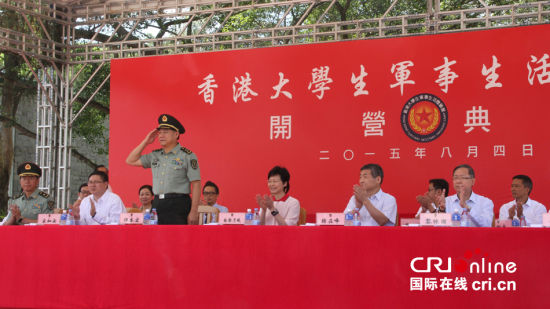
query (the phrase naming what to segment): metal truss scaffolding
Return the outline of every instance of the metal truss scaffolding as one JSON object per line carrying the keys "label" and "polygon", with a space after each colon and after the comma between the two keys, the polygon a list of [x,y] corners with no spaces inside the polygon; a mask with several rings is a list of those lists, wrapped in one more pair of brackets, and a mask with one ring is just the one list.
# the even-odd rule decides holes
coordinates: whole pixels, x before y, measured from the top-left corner
{"label": "metal truss scaffolding", "polygon": [[[101,76],[98,71],[112,59],[276,46],[401,36],[431,34],[550,23],[550,1],[514,1],[522,4],[491,5],[489,0],[467,0],[460,10],[449,10],[445,0],[372,0],[368,1],[348,0],[90,0],[0,0],[0,13],[16,13],[24,23],[18,27],[6,28],[0,27],[0,51],[16,53],[22,56],[38,82],[36,159],[46,172],[40,187],[56,194],[57,207],[64,208],[69,201],[72,125],[102,87],[109,81],[110,75]],[[86,67],[93,70],[91,76],[82,83],[75,83]],[[81,98],[84,89],[92,83],[98,86],[88,98]],[[253,16],[259,21],[252,26],[240,23],[249,16]],[[79,111],[72,112],[76,101],[81,103]]]}

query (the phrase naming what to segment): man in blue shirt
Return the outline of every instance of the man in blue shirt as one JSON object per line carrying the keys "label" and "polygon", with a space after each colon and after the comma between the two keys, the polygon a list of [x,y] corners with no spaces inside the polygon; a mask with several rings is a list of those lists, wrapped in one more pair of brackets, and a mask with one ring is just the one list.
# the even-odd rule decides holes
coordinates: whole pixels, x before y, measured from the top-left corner
{"label": "man in blue shirt", "polygon": [[472,167],[466,164],[463,164],[456,167],[453,171],[453,186],[457,193],[446,198],[444,204],[447,213],[454,214],[452,213],[457,212],[469,219],[468,220],[467,226],[478,227],[491,227],[494,215],[493,210],[494,206],[492,200],[486,197],[477,194],[472,191],[476,180],[474,171]]}

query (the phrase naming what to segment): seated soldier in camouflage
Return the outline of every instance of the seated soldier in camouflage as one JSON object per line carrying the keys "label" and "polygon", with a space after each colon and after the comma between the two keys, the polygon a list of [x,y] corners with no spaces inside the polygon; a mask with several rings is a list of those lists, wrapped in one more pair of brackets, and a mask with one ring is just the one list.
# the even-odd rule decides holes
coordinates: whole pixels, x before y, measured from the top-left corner
{"label": "seated soldier in camouflage", "polygon": [[36,223],[39,214],[46,214],[54,212],[54,202],[48,194],[38,190],[39,180],[41,176],[41,168],[35,164],[30,162],[27,162],[22,164],[18,167],[17,172],[20,178],[20,183],[22,190],[20,194],[16,196],[8,202],[9,213],[4,225],[22,225],[30,223]]}

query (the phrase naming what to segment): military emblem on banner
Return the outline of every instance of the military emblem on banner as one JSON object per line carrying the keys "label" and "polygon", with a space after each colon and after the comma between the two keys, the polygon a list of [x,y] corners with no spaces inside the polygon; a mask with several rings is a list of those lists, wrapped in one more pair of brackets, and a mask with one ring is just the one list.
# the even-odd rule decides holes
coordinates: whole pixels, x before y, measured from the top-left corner
{"label": "military emblem on banner", "polygon": [[407,101],[402,110],[401,117],[401,125],[406,135],[413,140],[419,142],[430,142],[442,135],[446,128],[448,120],[448,113],[445,105],[443,101],[434,95],[430,94],[420,94],[413,97]]}

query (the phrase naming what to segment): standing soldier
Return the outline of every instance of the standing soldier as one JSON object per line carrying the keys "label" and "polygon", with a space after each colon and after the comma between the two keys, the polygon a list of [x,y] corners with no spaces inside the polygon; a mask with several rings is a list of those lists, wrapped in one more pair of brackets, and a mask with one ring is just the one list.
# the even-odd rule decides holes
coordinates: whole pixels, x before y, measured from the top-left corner
{"label": "standing soldier", "polygon": [[[178,142],[179,136],[186,131],[181,123],[175,118],[167,114],[162,114],[158,119],[159,126],[150,132],[140,144],[131,152],[126,160],[127,164],[152,169],[153,179],[153,190],[156,194],[152,206],[157,209],[159,217],[159,224],[198,224],[198,206],[201,192],[200,171],[196,155],[190,150],[180,146]],[[141,154],[146,147],[154,141],[157,137],[162,148],[145,155]],[[192,193],[192,200],[188,194]]]}
{"label": "standing soldier", "polygon": [[20,184],[22,189],[21,193],[8,202],[9,208],[8,216],[4,224],[7,225],[22,225],[30,223],[36,223],[39,214],[48,214],[54,212],[54,202],[48,194],[38,190],[39,180],[41,176],[41,168],[37,165],[31,162],[27,162],[22,164],[18,167],[17,172],[20,178]]}

